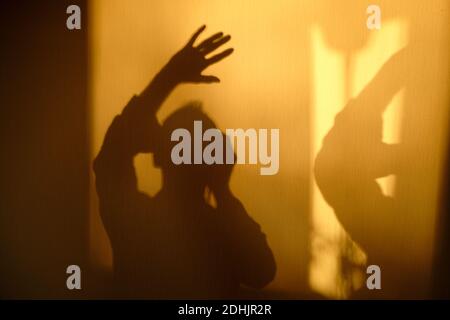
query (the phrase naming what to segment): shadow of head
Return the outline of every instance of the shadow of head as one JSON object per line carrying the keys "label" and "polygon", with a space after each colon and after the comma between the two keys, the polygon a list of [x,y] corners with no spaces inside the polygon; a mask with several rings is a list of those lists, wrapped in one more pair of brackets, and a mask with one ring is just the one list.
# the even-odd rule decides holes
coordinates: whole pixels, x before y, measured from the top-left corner
{"label": "shadow of head", "polygon": [[[164,186],[168,185],[186,188],[186,192],[204,192],[206,187],[214,187],[213,185],[219,183],[227,185],[233,165],[228,164],[206,164],[203,160],[203,151],[207,145],[214,141],[222,151],[222,156],[218,158],[225,159],[227,143],[225,134],[221,133],[221,141],[216,141],[217,138],[211,138],[211,141],[203,141],[203,133],[209,129],[218,129],[214,121],[203,111],[201,102],[194,101],[186,104],[174,112],[163,122],[162,129],[162,140],[154,156],[154,160],[155,166],[162,169]],[[172,157],[175,152],[184,159],[189,159],[188,163],[175,164]],[[174,138],[173,134],[176,129],[184,129],[186,134],[180,139]],[[173,148],[181,142],[184,147],[176,150]],[[200,130],[197,122],[197,130],[195,130],[195,121],[201,121],[201,126]],[[196,153],[198,159],[194,159]],[[216,149],[213,153],[215,156]],[[196,140],[198,144],[195,146]]]}

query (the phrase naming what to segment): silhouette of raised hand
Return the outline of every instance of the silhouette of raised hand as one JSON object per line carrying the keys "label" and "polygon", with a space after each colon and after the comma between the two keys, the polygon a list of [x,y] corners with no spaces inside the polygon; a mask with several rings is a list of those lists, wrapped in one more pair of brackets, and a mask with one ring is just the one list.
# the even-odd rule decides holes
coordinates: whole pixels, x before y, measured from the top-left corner
{"label": "silhouette of raised hand", "polygon": [[206,83],[221,82],[218,77],[211,75],[203,75],[202,72],[209,66],[222,60],[231,54],[235,50],[231,48],[207,58],[207,56],[226,43],[232,38],[229,34],[224,36],[223,32],[219,32],[213,35],[196,46],[193,45],[201,33],[205,30],[206,26],[202,25],[193,35],[185,46],[175,54],[164,68],[166,72],[170,74],[172,79],[179,83]]}

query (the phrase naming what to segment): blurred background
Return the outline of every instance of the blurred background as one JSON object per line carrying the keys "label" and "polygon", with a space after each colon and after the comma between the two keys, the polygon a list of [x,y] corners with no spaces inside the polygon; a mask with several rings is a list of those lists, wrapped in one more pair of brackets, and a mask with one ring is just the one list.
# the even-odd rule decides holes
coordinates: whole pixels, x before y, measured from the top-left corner
{"label": "blurred background", "polygon": [[[201,24],[207,25],[204,37],[219,30],[232,35],[233,55],[206,72],[220,76],[221,84],[179,87],[164,104],[158,116],[161,121],[188,100],[201,100],[205,110],[221,128],[280,128],[280,170],[276,176],[259,176],[258,166],[244,165],[236,166],[231,182],[233,191],[266,234],[278,265],[277,277],[263,292],[265,298],[425,298],[448,297],[448,200],[445,194],[448,187],[449,28],[450,5],[447,0],[424,1],[375,1],[381,8],[381,30],[368,30],[366,9],[372,2],[361,0],[333,1],[329,0],[255,1],[199,1],[92,0],[42,4],[19,2],[16,6],[2,4],[2,13],[11,13],[2,21],[9,32],[2,76],[3,115],[2,140],[7,147],[2,158],[0,292],[2,297],[108,297],[113,258],[111,248],[99,216],[91,163],[99,150],[108,126],[133,95],[140,93],[159,70]],[[135,160],[140,189],[152,195],[160,189],[161,173],[154,166],[151,155],[140,155]],[[65,288],[65,267],[76,263],[83,269],[83,292],[68,292]],[[379,264],[382,271],[382,291],[374,292],[365,289],[367,264]],[[65,28],[66,7],[76,2],[82,9],[82,30],[70,31]],[[381,143],[396,145],[393,152],[378,151]],[[380,175],[373,175],[375,164],[388,168]]]}

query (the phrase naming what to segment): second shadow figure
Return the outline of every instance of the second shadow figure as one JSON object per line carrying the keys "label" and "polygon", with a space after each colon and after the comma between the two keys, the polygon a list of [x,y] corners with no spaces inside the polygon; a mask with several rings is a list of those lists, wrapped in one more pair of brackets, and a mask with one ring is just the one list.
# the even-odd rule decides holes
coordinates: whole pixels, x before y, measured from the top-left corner
{"label": "second shadow figure", "polygon": [[[194,120],[202,120],[204,130],[217,127],[214,123],[198,106],[191,104],[178,109],[160,126],[155,114],[166,98],[177,85],[184,83],[207,83],[220,82],[214,75],[202,75],[203,70],[229,56],[234,49],[228,49],[209,58],[205,57],[230,40],[230,36],[217,33],[195,46],[195,41],[205,28],[204,25],[194,34],[185,47],[175,54],[139,96],[134,96],[121,113],[114,119],[107,132],[100,152],[94,162],[101,217],[113,248],[114,285],[117,297],[152,298],[224,298],[237,297],[240,285],[262,288],[274,278],[276,267],[273,255],[259,226],[248,214],[240,202],[231,192],[228,184],[233,165],[174,165],[170,156],[174,144],[170,138],[171,132],[178,128],[186,128],[193,137]],[[133,160],[138,153],[154,153],[155,165],[162,169],[162,188],[153,198],[139,191]],[[217,208],[211,207],[205,199],[205,190],[211,190],[217,202]]]}
{"label": "second shadow figure", "polygon": [[[383,114],[396,94],[406,87],[411,76],[407,70],[411,70],[410,51],[407,47],[394,54],[380,69],[374,77],[355,98],[349,100],[347,104],[337,115],[333,126],[323,140],[323,144],[316,158],[314,173],[317,184],[324,198],[333,209],[340,222],[352,238],[367,252],[368,264],[377,264],[383,271],[383,291],[370,290],[371,297],[381,293],[383,298],[399,297],[398,290],[403,289],[398,284],[399,275],[406,272],[400,251],[406,252],[409,239],[404,227],[407,214],[401,209],[400,202],[397,198],[384,193],[377,179],[392,175],[405,174],[401,171],[406,161],[411,161],[405,154],[401,144],[388,144],[383,141]],[[405,286],[406,292],[410,286]]]}

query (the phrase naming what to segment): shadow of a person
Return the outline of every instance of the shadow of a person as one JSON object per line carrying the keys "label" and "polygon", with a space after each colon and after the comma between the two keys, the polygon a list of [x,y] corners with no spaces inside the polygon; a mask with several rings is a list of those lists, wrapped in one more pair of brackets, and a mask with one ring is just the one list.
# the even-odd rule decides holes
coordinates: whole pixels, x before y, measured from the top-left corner
{"label": "shadow of a person", "polygon": [[[368,254],[368,263],[380,265],[384,279],[392,279],[396,277],[396,264],[395,260],[398,255],[399,245],[397,236],[401,230],[401,222],[404,218],[396,209],[397,204],[394,198],[384,194],[376,179],[398,173],[401,168],[401,144],[388,144],[382,141],[383,121],[383,113],[395,95],[407,82],[407,49],[402,49],[391,57],[382,67],[375,76],[356,98],[350,100],[341,112],[337,114],[334,124],[323,140],[322,146],[315,160],[314,174],[318,186],[325,200],[333,209],[338,219],[349,234]],[[388,289],[384,285],[383,290],[384,297],[388,297]],[[396,282],[387,280],[382,282],[388,286]]]}
{"label": "shadow of a person", "polygon": [[[196,105],[190,104],[179,109],[169,116],[162,126],[157,122],[156,113],[164,100],[178,84],[220,82],[216,76],[201,74],[204,69],[230,55],[234,49],[226,50],[209,58],[205,57],[230,40],[230,37],[218,32],[195,47],[194,42],[203,30],[205,25],[194,34],[185,47],[178,52],[155,77],[141,95],[132,99],[120,114],[113,121],[106,134],[101,150],[94,163],[101,218],[111,242],[113,253],[114,285],[117,297],[152,298],[224,298],[237,297],[240,285],[262,288],[274,278],[276,267],[273,255],[259,226],[248,214],[240,202],[231,192],[228,184],[233,165],[191,165],[185,164],[175,165],[171,160],[172,141],[170,135],[174,129],[185,128],[194,136],[194,120],[201,120],[205,130],[216,127],[213,121]],[[154,152],[155,165],[162,169],[163,176],[162,189],[153,197],[138,191],[133,161],[136,154]],[[205,200],[205,190],[211,190],[217,203],[216,209]]]}

